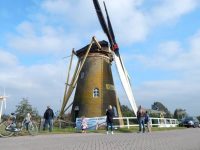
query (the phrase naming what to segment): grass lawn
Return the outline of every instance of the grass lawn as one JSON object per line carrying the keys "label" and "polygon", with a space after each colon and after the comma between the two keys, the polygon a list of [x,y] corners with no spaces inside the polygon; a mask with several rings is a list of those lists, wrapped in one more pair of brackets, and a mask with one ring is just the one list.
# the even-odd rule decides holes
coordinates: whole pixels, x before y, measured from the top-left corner
{"label": "grass lawn", "polygon": [[[81,131],[71,127],[66,128],[62,129],[64,128],[61,129],[57,127],[54,127],[52,132],[47,131],[49,130],[43,131],[39,131],[39,134],[67,134],[71,133],[69,134],[76,133],[81,133]],[[114,129],[114,132],[117,133],[133,133],[138,131],[138,127],[130,127],[132,128],[127,129],[129,128],[120,128]],[[184,127],[172,127],[164,128],[152,127],[151,130],[152,128],[152,132],[157,131],[165,131],[172,130],[183,129],[187,129]],[[105,129],[101,129],[99,130],[88,130],[87,133],[105,133]]]}
{"label": "grass lawn", "polygon": [[[81,130],[77,130],[77,129],[72,127],[62,128],[54,127],[52,132],[50,132],[47,130],[43,131],[43,130],[38,131],[38,135],[53,134],[72,134],[81,133]],[[138,127],[130,127],[132,128],[127,129],[129,128],[115,128],[114,131],[116,133],[136,133],[138,131]],[[152,132],[159,131],[165,131],[181,129],[186,129],[188,128],[182,127],[178,127],[164,128],[152,127]],[[101,129],[97,130],[87,130],[87,133],[104,133],[107,131],[104,129]],[[29,135],[28,131],[24,131],[26,132],[18,132],[20,133],[13,135],[16,136],[25,136]]]}

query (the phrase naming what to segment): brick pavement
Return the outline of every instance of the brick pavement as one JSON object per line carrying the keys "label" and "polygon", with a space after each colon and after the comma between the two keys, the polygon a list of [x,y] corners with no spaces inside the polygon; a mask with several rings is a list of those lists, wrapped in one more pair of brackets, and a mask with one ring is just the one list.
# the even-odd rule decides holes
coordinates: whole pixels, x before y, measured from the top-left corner
{"label": "brick pavement", "polygon": [[100,133],[89,133],[83,134],[79,133],[71,134],[64,134],[44,135],[40,135],[32,137],[32,136],[15,137],[5,138],[0,138],[0,150],[8,150],[12,149],[17,150],[200,150],[200,128],[189,128],[191,129],[178,130],[164,131],[160,131],[149,133],[116,133],[112,135],[110,134],[108,135]]}

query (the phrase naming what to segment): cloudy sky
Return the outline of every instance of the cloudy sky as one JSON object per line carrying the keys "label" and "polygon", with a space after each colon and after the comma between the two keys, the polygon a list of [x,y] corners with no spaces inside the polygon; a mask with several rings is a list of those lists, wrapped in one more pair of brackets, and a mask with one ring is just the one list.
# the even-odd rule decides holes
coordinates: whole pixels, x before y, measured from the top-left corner
{"label": "cloudy sky", "polygon": [[[177,108],[183,108],[191,115],[200,115],[200,47],[200,0],[153,0],[149,1],[141,0],[105,0],[106,2],[117,40],[120,48],[120,52],[130,76],[136,103],[150,109],[153,102],[157,101],[162,102],[172,113]],[[47,105],[51,105],[55,111],[59,110],[63,96],[64,89],[69,59],[62,58],[70,55],[72,48],[78,49],[84,46],[90,42],[92,36],[96,36],[98,40],[107,39],[102,30],[98,21],[92,0],[7,0],[0,0],[0,7],[0,95],[3,94],[4,87],[8,96],[6,113],[13,111],[22,98],[28,98],[31,104],[38,109],[41,115],[45,109]],[[125,93],[124,93],[115,69],[115,65],[113,62],[113,74],[119,97],[127,105]],[[98,0],[101,4],[103,0]]]}

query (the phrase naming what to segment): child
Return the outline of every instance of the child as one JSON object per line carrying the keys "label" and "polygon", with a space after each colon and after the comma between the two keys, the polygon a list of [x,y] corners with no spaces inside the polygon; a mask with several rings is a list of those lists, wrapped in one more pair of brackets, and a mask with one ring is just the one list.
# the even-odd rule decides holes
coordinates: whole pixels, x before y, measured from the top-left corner
{"label": "child", "polygon": [[86,133],[86,129],[88,128],[87,121],[87,119],[83,116],[81,121],[81,125],[82,133]]}
{"label": "child", "polygon": [[147,126],[148,132],[151,132],[151,127],[150,118],[148,112],[149,111],[146,111],[145,118],[145,122]]}

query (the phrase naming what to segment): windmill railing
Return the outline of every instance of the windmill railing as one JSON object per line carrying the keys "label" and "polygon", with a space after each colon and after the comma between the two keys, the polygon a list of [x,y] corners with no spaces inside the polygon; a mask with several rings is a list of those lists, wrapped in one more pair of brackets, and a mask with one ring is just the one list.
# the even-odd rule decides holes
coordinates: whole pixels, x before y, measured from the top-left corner
{"label": "windmill railing", "polygon": [[[150,125],[153,127],[177,127],[178,125],[178,121],[177,119],[169,118],[156,118],[150,117]],[[115,122],[119,122],[121,121],[119,120],[123,120],[124,124],[122,125],[117,124],[115,123],[114,126],[116,128],[120,127],[121,128],[127,127],[129,129],[131,127],[135,127],[139,126],[138,124],[137,117],[118,117],[114,118]]]}

